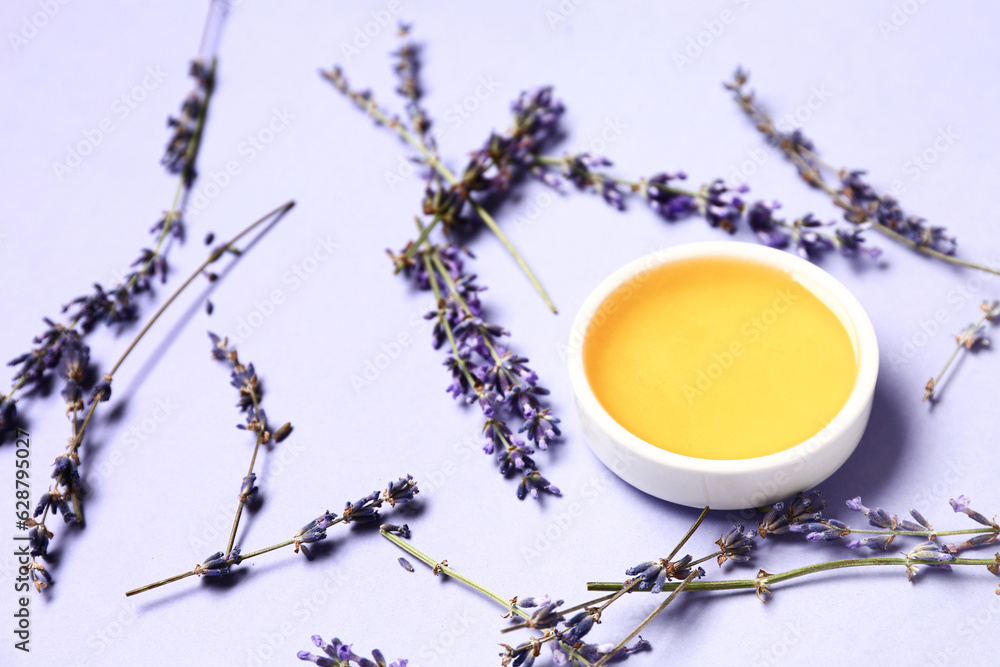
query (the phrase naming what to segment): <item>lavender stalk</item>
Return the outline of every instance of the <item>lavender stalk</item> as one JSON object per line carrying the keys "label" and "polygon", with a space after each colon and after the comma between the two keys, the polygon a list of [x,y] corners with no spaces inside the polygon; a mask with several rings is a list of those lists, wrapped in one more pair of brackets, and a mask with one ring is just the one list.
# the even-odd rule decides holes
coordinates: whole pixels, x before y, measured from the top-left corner
{"label": "lavender stalk", "polygon": [[306,558],[312,558],[307,545],[326,539],[328,530],[332,525],[355,523],[372,523],[379,519],[379,509],[385,504],[393,506],[410,502],[419,491],[416,481],[407,475],[391,483],[381,492],[375,491],[355,502],[347,502],[341,516],[327,511],[300,528],[291,538],[252,552],[242,553],[238,546],[225,553],[218,552],[188,571],[126,592],[127,598],[192,576],[225,576],[230,574],[232,566],[238,565],[247,560],[292,545],[296,554],[301,551]]}
{"label": "lavender stalk", "polygon": [[1000,301],[994,300],[993,302],[984,301],[980,307],[984,314],[978,321],[971,323],[959,334],[955,336],[956,345],[938,375],[929,379],[925,386],[923,400],[932,402],[940,396],[941,383],[945,375],[959,353],[964,349],[969,351],[990,345],[990,340],[986,335],[986,323],[994,324],[1000,317]]}
{"label": "lavender stalk", "polygon": [[[235,246],[239,241],[266,222],[276,223],[295,205],[290,201],[246,227],[229,241],[216,247],[207,258],[172,294],[142,328],[94,390],[90,399],[90,406],[83,420],[77,418],[84,404],[79,388],[70,396],[64,395],[68,401],[72,398],[71,404],[73,433],[66,452],[55,459],[52,476],[57,482],[42,496],[28,522],[32,557],[46,557],[49,540],[55,535],[46,524],[50,509],[55,515],[61,512],[66,523],[83,523],[82,492],[79,471],[81,460],[79,450],[90,422],[99,403],[109,401],[114,375],[149,330],[184,290],[227,252],[242,257],[242,251]],[[87,354],[83,346],[66,348],[64,361],[69,384],[85,363]],[[46,579],[34,581],[39,592],[50,580]],[[46,571],[36,561],[33,567]],[[35,520],[41,514],[41,521]],[[72,335],[68,340],[75,341]]]}
{"label": "lavender stalk", "polygon": [[69,407],[74,439],[78,436],[78,415],[81,405],[83,371],[89,360],[89,348],[82,340],[100,323],[110,326],[136,320],[139,308],[137,297],[152,290],[152,282],[158,278],[161,283],[167,280],[169,269],[167,258],[174,241],[183,241],[185,227],[183,216],[187,198],[196,177],[196,163],[208,110],[214,87],[215,59],[208,68],[202,60],[192,61],[190,75],[196,79],[196,87],[184,102],[179,118],[168,118],[168,125],[174,129],[162,162],[170,172],[180,176],[170,208],[149,231],[157,236],[153,248],[143,250],[121,282],[109,290],[96,283],[93,294],[78,297],[62,307],[62,313],[70,312],[68,324],[61,324],[44,317],[48,329],[32,340],[40,346],[8,362],[9,366],[20,366],[12,381],[11,389],[6,395],[0,394],[0,439],[11,425],[16,414],[16,395],[26,388],[38,386],[50,370],[61,367],[66,384],[62,393]]}
{"label": "lavender stalk", "polygon": [[[843,169],[837,170],[819,157],[812,142],[799,131],[782,132],[776,127],[768,113],[757,104],[754,93],[746,88],[748,73],[741,69],[737,69],[732,80],[723,85],[733,93],[733,99],[771,144],[776,146],[796,168],[800,176],[807,184],[826,193],[836,206],[844,210],[844,220],[856,225],[867,225],[888,237],[920,253],[949,263],[1000,275],[1000,268],[965,260],[954,256],[956,241],[944,228],[926,224],[924,219],[904,212],[893,197],[879,194],[863,180],[864,171]],[[839,188],[832,185],[823,177],[824,173],[834,174],[839,182]]]}

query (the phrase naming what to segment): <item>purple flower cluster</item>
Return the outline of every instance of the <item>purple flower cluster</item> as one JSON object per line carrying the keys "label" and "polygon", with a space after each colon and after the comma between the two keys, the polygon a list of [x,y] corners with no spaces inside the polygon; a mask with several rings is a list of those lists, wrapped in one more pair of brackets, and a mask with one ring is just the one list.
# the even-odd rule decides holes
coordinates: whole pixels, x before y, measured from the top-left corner
{"label": "purple flower cluster", "polygon": [[920,247],[925,247],[952,256],[956,249],[956,239],[948,234],[945,228],[927,224],[926,220],[917,216],[905,213],[891,195],[879,195],[862,178],[866,172],[859,170],[840,172],[840,193],[850,204],[844,215],[847,221],[857,224],[872,222],[895,231]]}
{"label": "purple flower cluster", "polygon": [[[239,392],[239,399],[236,405],[245,416],[245,423],[237,425],[237,428],[257,433],[262,443],[269,443],[273,435],[267,430],[268,423],[266,414],[261,405],[263,394],[263,385],[258,376],[252,363],[245,365],[240,362],[237,350],[229,345],[228,339],[224,339],[209,331],[208,335],[212,343],[211,353],[214,358],[227,364],[231,368],[230,383]],[[290,425],[286,425],[290,433]]]}
{"label": "purple flower cluster", "polygon": [[[111,326],[134,321],[139,313],[138,296],[153,290],[153,281],[165,282],[170,269],[167,257],[174,241],[183,242],[185,226],[181,210],[174,209],[165,213],[149,230],[156,239],[155,249],[143,248],[118,283],[108,289],[96,282],[92,292],[73,299],[60,308],[70,323],[59,324],[48,318],[42,319],[48,327],[31,341],[35,347],[11,360],[7,365],[19,367],[12,381],[12,392],[7,396],[0,394],[0,437],[8,430],[17,413],[13,395],[20,389],[37,387],[49,371],[58,368],[65,354],[68,358],[64,366],[69,370],[73,367],[85,368],[89,359],[89,350],[80,339],[100,324]],[[191,72],[198,82],[196,89],[183,104],[180,118],[170,118],[170,124],[175,130],[163,161],[172,173],[182,174],[182,185],[189,189],[195,176],[193,142],[195,138],[195,120],[204,109],[210,93],[211,73],[197,60],[192,66]],[[71,406],[77,403],[83,375],[70,379],[71,372],[66,372],[67,385],[63,395]],[[101,398],[105,400],[111,395],[108,390]]]}
{"label": "purple flower cluster", "polygon": [[[581,656],[591,664],[603,659],[609,662],[620,662],[633,653],[650,649],[650,643],[640,637],[634,645],[616,650],[613,643],[591,644],[583,640],[599,621],[600,613],[596,608],[589,608],[575,614],[567,620],[557,609],[563,604],[563,600],[553,601],[546,595],[535,611],[518,626],[548,631],[552,639],[548,642],[552,652],[552,660],[555,665],[572,664],[574,655]],[[502,665],[514,667],[531,667],[540,654],[542,641],[537,638],[532,638],[515,647],[502,643],[503,650],[500,654]],[[523,608],[535,607],[532,597],[517,605]]]}
{"label": "purple flower cluster", "polygon": [[511,105],[513,116],[512,127],[501,133],[492,132],[481,148],[475,150],[459,176],[459,182],[452,185],[442,183],[439,179],[429,179],[423,202],[423,212],[441,220],[447,229],[458,226],[476,226],[480,219],[467,210],[474,192],[482,200],[486,198],[496,199],[505,195],[516,178],[521,174],[536,170],[535,165],[537,156],[557,135],[559,119],[564,110],[561,102],[553,97],[551,86],[531,91],[523,92]]}
{"label": "purple flower cluster", "polygon": [[739,67],[731,80],[723,85],[733,93],[734,100],[753,122],[756,128],[794,164],[802,179],[810,185],[831,194],[835,204],[845,210],[844,219],[856,227],[850,231],[837,229],[832,242],[846,254],[860,250],[870,254],[877,249],[864,247],[861,234],[872,225],[890,229],[920,248],[926,248],[948,255],[954,255],[956,244],[954,237],[948,235],[944,228],[929,225],[925,219],[905,213],[891,195],[880,195],[862,178],[866,172],[861,170],[841,170],[836,174],[840,187],[831,186],[823,177],[824,170],[833,171],[816,156],[814,144],[802,134],[801,130],[781,131],[772,121],[769,115],[756,103],[753,92],[747,89],[748,73]]}
{"label": "purple flower cluster", "polygon": [[188,75],[195,79],[196,85],[182,103],[178,117],[168,116],[167,124],[172,130],[172,134],[168,142],[161,162],[170,173],[181,175],[186,186],[190,187],[196,176],[194,161],[196,146],[194,142],[199,128],[199,119],[204,113],[213,83],[213,70],[202,60],[198,59],[191,62]]}
{"label": "purple flower cluster", "polygon": [[388,663],[379,649],[372,650],[372,660],[355,654],[352,649],[353,644],[345,644],[335,637],[331,645],[326,643],[320,635],[314,635],[311,639],[315,645],[324,652],[326,656],[318,656],[306,651],[299,651],[296,656],[301,660],[311,662],[322,667],[349,667],[353,665],[360,667],[407,667],[409,660],[401,659]]}
{"label": "purple flower cluster", "polygon": [[196,574],[207,576],[224,576],[229,574],[231,565],[239,564],[240,551],[240,547],[234,547],[232,551],[226,554],[222,552],[217,552],[209,557],[202,563],[196,566],[194,570]]}
{"label": "purple flower cluster", "polygon": [[[536,448],[543,451],[560,435],[559,420],[540,401],[549,391],[538,385],[538,377],[527,365],[529,360],[513,352],[502,341],[510,334],[507,330],[486,320],[479,295],[485,288],[477,283],[475,275],[466,273],[463,256],[469,252],[454,244],[443,246],[436,245],[420,250],[404,268],[404,274],[421,289],[449,290],[439,301],[439,307],[424,316],[433,321],[433,345],[436,350],[448,345],[448,352],[444,364],[453,379],[447,390],[455,398],[480,407],[484,417],[484,453],[496,456],[502,476],[518,471],[522,475],[516,494],[522,499],[529,494],[536,499],[541,491],[558,495],[559,490],[540,474],[532,457]],[[511,422],[516,423],[524,439],[513,432]]]}
{"label": "purple flower cluster", "polygon": [[692,557],[688,554],[676,561],[669,561],[663,558],[641,563],[626,570],[626,575],[638,578],[640,582],[636,588],[641,591],[649,590],[652,594],[660,593],[667,581],[676,580],[684,580],[694,572],[697,579],[704,576],[705,572],[700,566],[694,571],[691,566]]}
{"label": "purple flower cluster", "polygon": [[[607,158],[586,153],[564,155],[560,163],[561,176],[583,190],[591,189],[616,209],[624,211],[626,195],[637,194],[655,211],[670,222],[693,215],[701,215],[711,226],[733,234],[744,220],[760,242],[771,247],[782,249],[793,246],[801,257],[812,260],[827,250],[837,249],[846,256],[865,255],[875,259],[881,254],[880,248],[866,245],[864,232],[871,226],[863,222],[847,229],[837,228],[830,234],[821,228],[832,226],[833,222],[824,223],[807,214],[790,223],[774,215],[781,203],[758,201],[748,204],[742,197],[749,190],[745,185],[729,186],[721,179],[712,180],[693,192],[679,187],[677,183],[688,178],[684,172],[664,173],[641,179],[635,184],[613,178],[601,170],[613,164]],[[551,186],[561,190],[560,176],[537,164],[533,173]]]}
{"label": "purple flower cluster", "polygon": [[[377,521],[380,517],[378,510],[386,503],[393,507],[411,502],[419,491],[417,483],[409,474],[389,484],[383,492],[375,491],[354,502],[347,502],[341,516],[327,511],[298,530],[293,537],[296,553],[301,549],[308,559],[311,555],[305,545],[323,540],[327,537],[327,528],[338,523],[369,523]],[[387,525],[384,530],[406,536],[410,533],[406,524],[399,526]]]}
{"label": "purple flower cluster", "polygon": [[787,505],[782,502],[775,503],[758,524],[758,533],[763,539],[770,535],[775,535],[789,532],[794,525],[814,522],[822,520],[822,511],[826,505],[825,500],[820,499],[820,493],[817,489],[807,494],[800,493]]}
{"label": "purple flower cluster", "polygon": [[[784,532],[803,533],[810,542],[829,542],[844,540],[844,546],[850,549],[866,548],[885,552],[896,539],[914,536],[926,537],[926,541],[914,547],[906,554],[907,558],[934,561],[942,564],[943,569],[947,569],[946,563],[964,550],[994,543],[1000,538],[1000,525],[969,507],[970,501],[964,496],[948,501],[956,512],[965,514],[988,529],[962,542],[940,545],[935,542],[937,535],[931,523],[916,509],[908,510],[912,521],[889,513],[880,507],[871,508],[863,504],[859,496],[845,502],[848,508],[863,515],[874,530],[853,530],[850,524],[821,516],[825,503],[818,499],[818,491],[804,496],[800,493],[785,512],[783,503],[776,503],[759,524],[759,532],[762,536]],[[907,564],[907,574],[910,579],[917,573],[918,564]],[[864,536],[849,539],[853,531]]]}
{"label": "purple flower cluster", "polygon": [[716,541],[721,553],[717,556],[717,562],[720,567],[728,560],[739,562],[746,562],[750,560],[750,551],[754,548],[757,535],[755,530],[746,531],[742,524],[736,524]]}

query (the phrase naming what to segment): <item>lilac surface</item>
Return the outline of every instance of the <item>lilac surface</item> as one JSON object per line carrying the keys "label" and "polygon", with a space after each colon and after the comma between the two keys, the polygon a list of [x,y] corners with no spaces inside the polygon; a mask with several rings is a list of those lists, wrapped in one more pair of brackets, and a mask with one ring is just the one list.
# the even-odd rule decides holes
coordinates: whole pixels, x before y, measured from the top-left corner
{"label": "lilac surface", "polygon": [[[457,584],[398,567],[399,550],[373,534],[332,530],[333,554],[309,564],[287,550],[243,564],[238,586],[206,588],[191,579],[126,601],[124,590],[188,569],[222,546],[252,443],[240,430],[225,372],[209,361],[205,329],[232,334],[265,314],[239,348],[268,384],[267,413],[297,429],[263,464],[263,508],[246,522],[239,541],[245,551],[284,539],[309,519],[409,472],[421,482],[425,512],[409,518],[414,544],[507,597],[549,593],[574,603],[588,599],[586,580],[620,580],[626,567],[667,553],[697,513],[646,496],[612,477],[587,449],[574,414],[561,347],[577,307],[604,275],[652,248],[723,237],[699,220],[665,224],[639,205],[620,215],[590,196],[551,197],[537,182],[522,186],[498,216],[562,311],[551,316],[494,238],[473,241],[488,310],[512,330],[515,348],[530,357],[566,427],[564,443],[539,458],[565,497],[521,502],[478,449],[479,418],[452,405],[423,314],[430,300],[405,288],[382,253],[408,240],[422,184],[413,176],[391,189],[386,181],[410,152],[356,111],[317,76],[317,69],[341,62],[354,82],[396,106],[387,55],[396,45],[393,29],[383,29],[356,53],[343,50],[386,3],[363,3],[237,3],[220,44],[219,83],[202,153],[200,191],[232,160],[242,169],[191,221],[190,242],[173,255],[182,276],[205,256],[198,240],[209,229],[224,237],[291,197],[300,205],[215,289],[210,319],[193,294],[158,326],[116,378],[121,418],[93,429],[84,464],[97,474],[85,532],[53,540],[61,555],[47,599],[33,601],[32,655],[2,646],[2,664],[292,664],[315,632],[427,665],[496,665],[502,610]],[[756,197],[781,199],[785,212],[834,218],[837,212],[762,144],[719,85],[741,63],[772,111],[794,113],[831,163],[869,169],[881,189],[900,180],[904,207],[956,232],[963,257],[998,264],[996,146],[1000,146],[997,25],[1000,9],[989,3],[849,3],[823,8],[751,2],[420,4],[403,1],[398,18],[413,20],[426,51],[427,106],[447,131],[441,147],[455,165],[508,117],[507,104],[521,89],[551,82],[567,106],[565,150],[600,145],[626,176],[683,168],[698,182],[762,161],[748,179]],[[40,319],[96,280],[108,283],[148,240],[146,230],[169,204],[175,184],[157,164],[167,133],[162,124],[189,89],[185,65],[197,49],[206,3],[17,3],[0,8],[6,48],[0,49],[5,206],[0,232],[4,355],[15,356],[40,328]],[[995,351],[964,358],[935,409],[920,401],[922,386],[952,350],[952,335],[977,316],[979,300],[1000,295],[1000,281],[923,259],[873,236],[886,250],[881,267],[832,258],[822,264],[855,293],[874,321],[883,360],[870,428],[855,455],[822,488],[835,518],[857,519],[842,503],[855,495],[895,513],[915,507],[941,529],[966,525],[946,501],[964,492],[990,517],[999,507]],[[896,663],[967,664],[995,656],[1000,615],[996,578],[980,569],[924,573],[910,586],[900,570],[837,572],[779,587],[766,607],[748,593],[689,596],[643,632],[655,650],[629,662],[651,664],[841,664],[830,643]],[[728,568],[718,576],[744,576],[853,555],[842,547],[789,538],[764,544],[751,566]],[[68,432],[56,395],[24,410],[31,426],[35,498]],[[660,600],[635,595],[612,608],[592,638],[616,642]],[[52,165],[106,117],[114,126],[82,164],[59,180]],[[149,68],[166,74],[125,117],[114,101],[141,84]],[[729,523],[715,512],[690,545],[694,555],[708,552]],[[106,368],[131,337],[96,334],[93,357]],[[23,44],[9,41],[45,4],[59,10]],[[245,143],[279,115],[289,122],[261,151]],[[360,392],[353,383],[386,349],[392,361]],[[702,35],[701,54],[679,67],[674,57]],[[13,448],[2,448],[0,468],[13,471]],[[297,279],[294,270],[315,255],[315,270]],[[911,160],[925,151],[936,159],[923,170]],[[9,586],[0,608],[13,610],[16,596]]]}

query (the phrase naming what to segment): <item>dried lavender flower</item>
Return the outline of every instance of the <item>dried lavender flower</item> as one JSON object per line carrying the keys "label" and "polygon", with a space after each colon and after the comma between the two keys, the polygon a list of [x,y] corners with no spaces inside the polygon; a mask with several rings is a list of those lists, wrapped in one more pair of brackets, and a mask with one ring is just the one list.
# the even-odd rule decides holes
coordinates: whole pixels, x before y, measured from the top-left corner
{"label": "dried lavender flower", "polygon": [[306,651],[299,651],[296,656],[301,660],[311,662],[322,667],[348,667],[353,664],[359,667],[407,667],[409,660],[401,659],[388,664],[382,653],[377,649],[372,651],[373,661],[355,654],[352,649],[353,645],[342,643],[338,638],[334,638],[332,644],[327,644],[320,635],[314,635],[311,639],[314,644],[324,652],[326,656],[318,656]]}
{"label": "dried lavender flower", "polygon": [[756,531],[747,532],[742,524],[736,524],[720,537],[716,543],[719,547],[721,553],[717,556],[717,562],[720,567],[728,560],[739,562],[747,562],[750,558],[750,552],[754,546],[754,541],[757,536]]}

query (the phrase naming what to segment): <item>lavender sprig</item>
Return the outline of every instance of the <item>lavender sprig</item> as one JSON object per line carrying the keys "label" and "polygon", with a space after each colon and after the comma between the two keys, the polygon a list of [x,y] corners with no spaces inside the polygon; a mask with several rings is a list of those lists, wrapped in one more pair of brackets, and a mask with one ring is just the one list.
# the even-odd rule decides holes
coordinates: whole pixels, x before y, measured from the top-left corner
{"label": "lavender sprig", "polygon": [[262,387],[252,363],[248,365],[241,364],[236,348],[230,346],[227,339],[223,339],[210,331],[209,336],[212,343],[212,356],[217,360],[225,362],[231,369],[231,385],[239,391],[239,400],[237,406],[245,415],[245,424],[238,424],[237,428],[255,433],[255,443],[248,471],[241,484],[237,508],[229,540],[225,552],[229,553],[233,548],[242,512],[247,503],[258,494],[254,469],[260,446],[274,441],[280,443],[292,432],[292,426],[287,422],[276,431],[274,435],[269,431],[266,414],[261,407]]}
{"label": "lavender sprig", "polygon": [[[968,261],[954,256],[956,241],[944,228],[930,225],[922,218],[904,213],[893,196],[878,194],[864,179],[865,172],[860,170],[836,169],[819,157],[812,142],[798,130],[783,132],[778,129],[767,112],[757,103],[754,93],[747,88],[748,73],[739,67],[724,87],[733,93],[733,99],[769,142],[778,148],[796,168],[800,176],[805,182],[829,195],[834,204],[845,211],[844,219],[851,224],[866,225],[922,254],[950,263],[1000,275],[1000,268]],[[824,178],[824,173],[835,175],[836,186]]]}
{"label": "lavender sprig", "polygon": [[984,314],[979,320],[969,324],[959,334],[955,335],[956,345],[943,367],[937,376],[930,378],[924,388],[923,401],[933,401],[940,397],[941,384],[945,375],[961,350],[973,351],[990,345],[990,339],[986,336],[987,324],[995,324],[1000,318],[1000,300],[984,301],[980,307]]}
{"label": "lavender sprig", "polygon": [[412,501],[419,492],[418,484],[409,474],[391,483],[381,492],[375,491],[355,502],[347,502],[343,513],[339,515],[326,511],[297,530],[291,538],[267,547],[243,554],[237,546],[223,556],[221,552],[212,555],[203,563],[184,573],[128,591],[125,596],[132,596],[195,575],[223,576],[230,574],[230,568],[254,557],[292,545],[296,554],[301,551],[308,560],[312,556],[306,545],[321,541],[327,537],[327,529],[336,524],[369,523],[379,520],[379,510],[385,503],[392,507]]}
{"label": "lavender sprig", "polygon": [[[134,321],[139,315],[139,296],[152,291],[153,281],[165,282],[169,272],[168,255],[174,241],[182,241],[184,237],[183,214],[187,198],[195,178],[195,166],[207,112],[213,90],[215,59],[207,69],[203,61],[192,61],[191,72],[198,82],[189,99],[197,98],[197,114],[182,113],[185,126],[183,148],[170,164],[177,164],[181,176],[170,209],[149,229],[156,239],[152,248],[144,248],[119,283],[108,289],[95,282],[92,294],[80,296],[65,304],[61,310],[67,319],[65,324],[43,317],[47,328],[32,341],[36,347],[12,359],[7,365],[19,367],[12,380],[12,387],[7,395],[0,394],[0,442],[12,423],[16,412],[15,395],[24,389],[37,387],[50,371],[60,367],[64,354],[79,353],[89,355],[89,349],[81,340],[99,324],[111,326]],[[68,378],[62,394],[72,406],[81,380]],[[187,100],[183,106],[190,113],[194,107]],[[178,141],[178,127],[168,147]]]}
{"label": "lavender sprig", "polygon": [[[421,159],[436,175],[429,180],[424,200],[424,213],[434,216],[432,222],[414,245],[418,248],[433,228],[440,222],[450,226],[478,219],[494,234],[512,256],[551,310],[556,313],[556,307],[536,276],[482,203],[472,196],[473,191],[481,195],[504,192],[510,182],[514,165],[526,162],[533,149],[551,136],[562,109],[553,105],[550,89],[543,89],[530,96],[524,95],[513,106],[516,126],[506,134],[492,135],[485,147],[476,153],[459,178],[442,162],[434,147],[423,143],[420,134],[408,128],[402,120],[389,114],[376,103],[370,91],[352,90],[339,65],[320,74],[339,92],[345,95],[380,126],[385,126],[420,153]],[[464,215],[465,207],[470,208],[475,217]]]}
{"label": "lavender sprig", "polygon": [[[584,639],[600,618],[600,613],[619,596],[607,596],[605,605],[600,608],[592,607],[590,603],[561,611],[562,601],[553,601],[547,595],[543,598],[527,598],[521,603],[516,596],[508,600],[457,571],[446,560],[438,561],[427,555],[393,532],[381,530],[382,536],[432,569],[435,575],[453,578],[495,602],[507,611],[506,617],[518,617],[518,622],[502,631],[529,629],[541,633],[516,646],[502,644],[501,664],[519,667],[531,667],[540,654],[542,646],[548,642],[552,650],[554,664],[562,665],[569,664],[591,667],[605,664],[608,660],[621,661],[632,653],[650,648],[648,642],[641,639],[630,648],[625,645],[635,637],[630,637],[619,645],[586,643]],[[569,616],[573,611],[579,613]]]}
{"label": "lavender sprig", "polygon": [[[774,215],[781,206],[779,202],[746,202],[742,196],[749,190],[746,185],[730,187],[721,178],[706,182],[696,190],[680,187],[678,183],[687,179],[685,172],[663,172],[634,181],[612,176],[605,169],[613,164],[608,158],[587,153],[565,155],[561,158],[543,155],[536,156],[533,174],[552,187],[561,190],[561,178],[568,180],[582,190],[590,190],[601,195],[614,209],[623,210],[628,197],[637,197],[645,201],[653,211],[668,221],[674,221],[696,215],[704,218],[709,225],[729,233],[734,233],[742,222],[746,223],[762,244],[779,249],[791,247],[803,258],[811,260],[830,250],[836,250],[848,257],[863,255],[875,260],[881,253],[881,249],[867,244],[864,233],[868,225],[854,225],[851,229],[837,228],[831,233],[823,230],[836,224],[820,222],[810,213],[789,222]],[[558,176],[553,170],[559,168]]]}
{"label": "lavender sprig", "polygon": [[[558,495],[560,490],[541,475],[532,456],[537,448],[544,451],[552,441],[560,435],[559,421],[540,400],[550,392],[538,385],[538,377],[527,365],[529,360],[514,353],[502,340],[510,334],[504,327],[486,321],[478,294],[486,289],[476,282],[476,276],[466,272],[463,256],[472,256],[468,251],[455,245],[441,246],[425,242],[423,249],[417,251],[403,273],[419,288],[433,290],[439,307],[424,317],[435,320],[432,345],[438,349],[448,344],[449,352],[444,363],[452,375],[452,382],[446,389],[454,398],[479,405],[484,417],[485,454],[497,456],[500,473],[505,476],[518,471],[522,476],[516,495],[523,500],[529,494],[536,499],[542,491]],[[526,439],[514,434],[512,422]]]}
{"label": "lavender sprig", "polygon": [[[773,584],[816,573],[845,568],[892,565],[903,567],[910,582],[922,565],[944,570],[961,565],[984,566],[993,574],[1000,574],[1000,555],[983,559],[960,558],[956,555],[967,549],[995,543],[1000,535],[1000,525],[969,507],[970,501],[964,496],[949,501],[955,512],[965,514],[985,528],[937,531],[918,510],[909,510],[913,521],[902,519],[879,508],[867,508],[858,497],[847,501],[847,507],[864,515],[873,529],[854,528],[843,522],[822,516],[823,503],[815,492],[799,494],[787,505],[777,502],[760,523],[756,534],[735,526],[717,541],[720,551],[696,560],[686,557],[676,564],[686,567],[692,579],[702,573],[690,569],[695,565],[718,555],[720,567],[726,560],[748,561],[755,539],[786,532],[804,533],[811,542],[842,540],[852,533],[869,535],[860,539],[845,540],[846,547],[853,549],[863,547],[886,550],[896,537],[922,537],[924,541],[914,546],[900,558],[883,557],[834,560],[774,574],[759,569],[756,578],[691,582],[685,588],[690,591],[753,589],[759,599],[765,602]],[[673,553],[666,559],[644,563],[628,570],[626,574],[636,576],[623,582],[589,582],[586,587],[593,591],[615,591],[617,596],[634,590],[655,593],[680,590],[681,586],[661,574],[660,564],[671,562]],[[972,534],[971,538],[959,543],[938,544],[938,537]]]}
{"label": "lavender sprig", "polygon": [[322,667],[349,667],[353,664],[359,667],[407,667],[409,660],[401,659],[388,664],[383,654],[377,648],[372,651],[373,661],[353,653],[353,644],[345,644],[335,637],[331,645],[326,643],[320,635],[312,635],[311,641],[327,655],[318,656],[306,651],[299,651],[296,656],[301,660],[311,662]]}
{"label": "lavender sprig", "polygon": [[[46,536],[45,540],[38,543],[37,556],[45,558],[49,538],[54,536],[46,524],[50,510],[55,514],[62,513],[65,523],[83,523],[83,490],[79,470],[81,463],[80,449],[84,440],[86,429],[94,415],[98,404],[106,402],[111,398],[114,375],[149,330],[183,291],[226,253],[233,252],[239,258],[244,253],[235,246],[239,241],[266,222],[276,223],[294,206],[294,202],[288,202],[245,228],[229,241],[215,248],[204,262],[177,288],[144,325],[112,367],[94,387],[89,398],[89,408],[81,422],[79,415],[84,405],[79,379],[83,377],[89,356],[89,349],[78,341],[78,335],[67,333],[60,343],[63,348],[61,372],[68,381],[62,395],[69,405],[67,412],[71,417],[72,434],[66,452],[55,459],[52,474],[55,484],[41,497],[32,517],[27,522],[30,527],[38,527],[36,534]],[[51,579],[47,573],[43,576],[46,584]]]}

